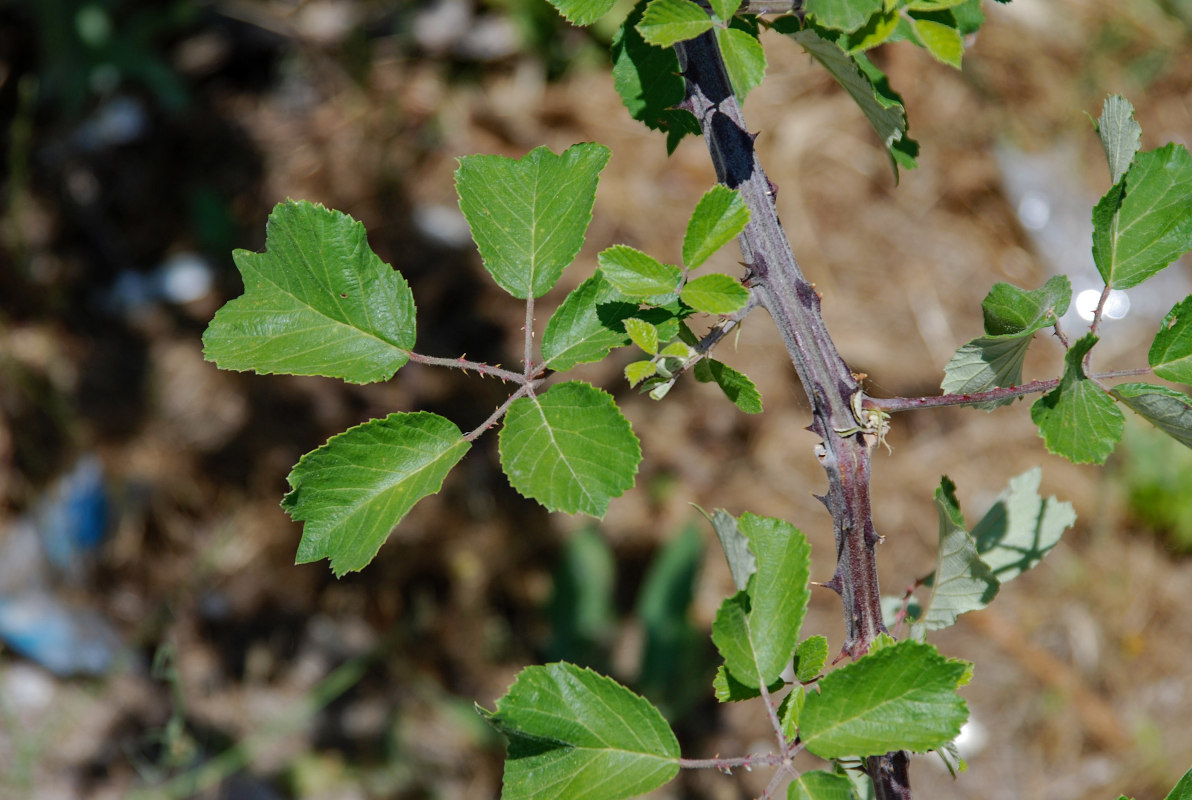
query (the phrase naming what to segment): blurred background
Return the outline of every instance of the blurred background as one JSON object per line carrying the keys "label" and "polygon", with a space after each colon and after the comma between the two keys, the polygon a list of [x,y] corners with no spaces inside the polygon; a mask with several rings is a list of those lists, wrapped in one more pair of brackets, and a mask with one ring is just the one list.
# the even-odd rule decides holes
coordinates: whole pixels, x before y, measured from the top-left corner
{"label": "blurred background", "polygon": [[[452,177],[458,156],[599,141],[611,147],[586,247],[542,310],[590,274],[598,251],[620,241],[677,262],[687,215],[714,178],[703,143],[690,138],[667,160],[663,137],[629,120],[611,86],[606,51],[613,27],[573,30],[542,0],[3,0],[0,16],[0,798],[478,798],[498,795],[503,744],[473,711],[474,702],[491,708],[522,666],[565,657],[609,672],[663,706],[692,758],[770,750],[770,733],[754,704],[718,709],[708,690],[717,661],[706,633],[731,580],[710,530],[690,505],[784,517],[809,535],[818,580],[833,573],[831,521],[810,494],[823,490],[805,399],[769,320],[755,316],[717,355],[758,382],[767,411],[746,417],[708,387],[684,381],[660,404],[628,390],[618,374],[629,352],[580,375],[615,392],[644,443],[638,488],[615,501],[603,523],[549,515],[514,494],[496,468],[494,435],[483,437],[437,495],[419,504],[365,571],[335,581],[326,564],[292,565],[300,530],[277,507],[296,459],[346,427],[393,410],[433,409],[469,430],[505,398],[502,385],[410,364],[389,384],[359,387],[330,380],[224,373],[202,360],[200,336],[216,308],[242,291],[231,249],[262,250],[267,212],[286,196],[325,203],[365,222],[373,248],[411,281],[419,311],[419,352],[516,364],[523,310],[486,279],[455,201]],[[1192,140],[1192,1],[1050,2],[985,5],[989,19],[957,73],[904,43],[876,55],[905,100],[922,165],[895,184],[885,156],[853,102],[788,39],[766,37],[769,77],[745,105],[797,256],[819,290],[840,351],[875,396],[934,394],[954,348],[981,333],[980,300],[996,280],[1034,289],[1057,271],[1072,275],[1075,292],[1092,287],[1089,211],[1109,179],[1092,123],[1107,92],[1123,93],[1137,108],[1145,148]],[[1162,797],[1192,760],[1192,616],[1192,453],[1135,424],[1105,468],[1077,467],[1047,455],[1022,403],[990,414],[960,408],[900,415],[873,468],[882,586],[894,595],[933,568],[938,523],[931,495],[944,473],[956,481],[968,520],[978,520],[1011,477],[1041,464],[1043,493],[1074,503],[1080,519],[1044,563],[934,640],[946,654],[974,660],[967,773],[954,782],[931,755],[912,763],[918,796],[968,798]],[[1136,290],[1106,327],[1097,368],[1139,367],[1161,317],[1192,285],[1188,259]],[[766,773],[685,775],[656,797],[756,797]],[[838,598],[818,590],[805,631],[844,637]],[[1058,375],[1059,345],[1040,335],[1026,377]],[[738,269],[732,246],[718,256],[721,269]]]}

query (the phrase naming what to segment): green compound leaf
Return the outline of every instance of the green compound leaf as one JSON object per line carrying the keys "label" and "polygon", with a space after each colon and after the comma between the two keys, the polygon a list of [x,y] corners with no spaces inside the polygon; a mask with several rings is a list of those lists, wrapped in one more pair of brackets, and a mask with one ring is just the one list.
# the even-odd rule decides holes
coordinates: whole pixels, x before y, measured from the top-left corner
{"label": "green compound leaf", "polygon": [[549,0],[559,13],[571,23],[580,26],[590,25],[612,9],[617,0]]}
{"label": "green compound leaf", "polygon": [[536,500],[549,510],[603,517],[611,499],[632,487],[641,457],[640,443],[610,395],[585,383],[569,382],[556,385],[540,396],[518,398],[509,408],[499,438],[500,462],[512,486],[522,495]]}
{"label": "green compound leaf", "polygon": [[968,715],[966,704],[955,692],[969,670],[966,662],[946,659],[931,645],[907,640],[884,647],[830,673],[820,680],[818,693],[809,693],[799,720],[800,734],[808,750],[824,758],[876,755],[900,749],[922,752],[941,746],[955,738]]}
{"label": "green compound leaf", "polygon": [[[1012,336],[980,337],[960,347],[945,367],[945,377],[941,384],[942,391],[951,394],[974,394],[1000,387],[1019,385],[1022,381],[1022,372],[1026,354],[1031,342],[1030,336]],[[973,407],[989,410],[1012,403],[1012,398],[977,404]]]}
{"label": "green compound leaf", "polygon": [[1096,129],[1102,143],[1111,176],[1111,184],[1117,184],[1129,168],[1140,146],[1141,138],[1141,128],[1134,118],[1134,108],[1126,99],[1118,95],[1109,95],[1104,102],[1102,114],[1096,123]]}
{"label": "green compound leaf", "polygon": [[825,665],[828,654],[828,640],[823,635],[814,635],[799,643],[795,656],[795,678],[801,683],[807,683],[811,681],[818,675]]}
{"label": "green compound leaf", "polygon": [[289,200],[274,207],[267,224],[266,253],[237,250],[232,256],[243,277],[245,293],[219,309],[203,336],[205,358],[224,369],[333,377],[357,384],[388,380],[407,360],[415,339],[415,305],[407,282],[369,249],[363,225],[345,214],[306,202]]}
{"label": "green compound leaf", "polygon": [[682,277],[681,271],[675,266],[661,263],[647,254],[625,245],[616,245],[598,253],[598,264],[601,272],[612,286],[627,297],[642,299],[661,306],[674,298]]}
{"label": "green compound leaf", "polygon": [[1049,452],[1067,458],[1074,463],[1103,463],[1114,448],[1124,429],[1124,417],[1109,395],[1085,376],[1081,362],[1084,356],[1097,341],[1097,336],[1090,334],[1073,344],[1065,357],[1066,367],[1060,386],[1036,401],[1031,410],[1031,417],[1039,429]]}
{"label": "green compound leaf", "polygon": [[746,537],[757,560],[757,572],[750,577],[748,589],[738,593],[723,603],[713,625],[713,640],[724,659],[729,675],[754,690],[763,683],[767,685],[778,678],[791,661],[809,598],[810,547],[802,533],[785,521],[745,514],[738,521],[738,528]]}
{"label": "green compound leaf", "polygon": [[856,31],[865,26],[871,17],[883,11],[883,0],[807,0],[804,4],[804,8],[808,15],[814,18],[815,22],[826,28],[848,32]]}
{"label": "green compound leaf", "polygon": [[763,47],[755,35],[737,28],[724,28],[716,27],[715,35],[733,88],[739,99],[743,101],[748,93],[758,86],[763,79],[767,62]]}
{"label": "green compound leaf", "polygon": [[1127,289],[1154,275],[1192,248],[1192,155],[1181,145],[1169,144],[1156,150],[1138,153],[1124,176],[1094,207],[1093,256],[1102,277],[1112,289]]}
{"label": "green compound leaf", "polygon": [[1143,383],[1127,383],[1116,386],[1110,393],[1157,428],[1186,446],[1192,448],[1192,398],[1171,388]]}
{"label": "green compound leaf", "polygon": [[602,360],[614,348],[628,344],[629,338],[624,331],[623,320],[637,313],[639,304],[628,301],[608,283],[601,274],[597,273],[571,292],[550,318],[542,339],[544,365],[556,371],[566,371],[578,364]]}
{"label": "green compound leaf", "polygon": [[540,297],[551,289],[581,248],[591,216],[599,175],[610,157],[609,149],[599,144],[581,143],[569,148],[560,156],[543,147],[536,148],[519,160],[491,154],[461,157],[455,178],[459,202],[485,266],[498,285],[517,298]]}
{"label": "green compound leaf", "polygon": [[308,563],[327,557],[336,576],[364,568],[374,557],[389,534],[419,499],[438,492],[447,473],[471,447],[453,422],[428,412],[394,414],[359,425],[329,439],[323,446],[303,456],[288,477],[291,489],[280,505],[294,520],[304,522],[303,533],[296,555],[296,563]]}
{"label": "green compound leaf", "polygon": [[632,340],[637,346],[650,355],[658,355],[659,337],[658,329],[653,325],[638,318],[629,318],[624,321],[626,330]]}
{"label": "green compound leaf", "polygon": [[972,530],[972,537],[983,560],[1000,583],[1004,584],[1038,564],[1059,541],[1064,531],[1076,521],[1076,514],[1071,504],[1059,501],[1053,496],[1043,499],[1038,493],[1042,471],[1036,467],[1011,479],[1008,486],[998,497],[990,509]]}
{"label": "green compound leaf", "polygon": [[934,58],[957,69],[961,67],[964,48],[963,39],[959,32],[955,27],[933,20],[912,18],[912,24],[915,34]]}
{"label": "green compound leaf", "polygon": [[505,800],[544,800],[563,797],[572,800],[616,800],[644,794],[670,781],[678,773],[679,744],[658,710],[649,702],[609,678],[571,664],[560,662],[524,668],[507,694],[498,700],[495,712],[478,709],[509,741],[501,796]]}
{"label": "green compound leaf", "polygon": [[1027,291],[1006,283],[996,283],[982,302],[985,330],[989,336],[1008,335],[1026,335],[1052,325],[1067,312],[1071,298],[1071,286],[1067,276],[1060,275],[1052,278],[1039,290]]}
{"label": "green compound leaf", "polygon": [[852,789],[852,782],[846,777],[820,770],[815,770],[802,773],[788,788],[788,800],[852,800],[854,796]]}
{"label": "green compound leaf", "polygon": [[862,54],[849,55],[836,43],[822,37],[814,30],[810,28],[800,30],[797,21],[792,18],[781,18],[774,23],[775,29],[787,34],[823,66],[848,93],[861,109],[889,154],[896,179],[898,175],[898,165],[911,170],[917,166],[914,158],[918,150],[918,143],[906,136],[907,128],[906,114],[900,97],[890,89],[886,76]]}
{"label": "green compound leaf", "polygon": [[980,559],[976,543],[965,528],[964,519],[955,495],[955,484],[945,476],[935,494],[940,526],[936,569],[926,582],[931,586],[931,595],[924,606],[925,611],[912,626],[912,638],[921,640],[924,632],[952,626],[960,614],[984,608],[992,601],[999,589],[999,582],[988,565]]}
{"label": "green compound leaf", "polygon": [[725,274],[716,273],[699,277],[686,283],[680,293],[680,299],[697,311],[713,314],[729,314],[744,308],[749,299],[749,292],[737,279]]}
{"label": "green compound leaf", "polygon": [[1192,384],[1192,297],[1186,297],[1174,306],[1164,319],[1148,353],[1148,362],[1158,376],[1177,383]]}
{"label": "green compound leaf", "polygon": [[668,153],[672,153],[686,134],[700,134],[700,127],[694,115],[689,111],[675,108],[685,97],[685,84],[674,48],[654,47],[646,42],[636,28],[643,16],[646,0],[640,0],[618,31],[611,44],[614,86],[631,116],[652,129],[666,131]]}
{"label": "green compound leaf", "polygon": [[636,26],[645,41],[655,46],[670,47],[677,42],[694,38],[713,27],[714,22],[704,10],[690,0],[651,0],[647,6],[641,22]]}
{"label": "green compound leaf", "polygon": [[751,379],[747,376],[723,363],[710,358],[705,358],[698,362],[693,370],[695,378],[702,382],[715,382],[725,394],[739,409],[749,414],[760,413],[763,409],[760,393]]}
{"label": "green compound leaf", "polygon": [[739,192],[718,183],[700,199],[688,223],[682,249],[683,263],[690,269],[697,269],[714,253],[738,235],[746,226],[750,218],[750,212]]}

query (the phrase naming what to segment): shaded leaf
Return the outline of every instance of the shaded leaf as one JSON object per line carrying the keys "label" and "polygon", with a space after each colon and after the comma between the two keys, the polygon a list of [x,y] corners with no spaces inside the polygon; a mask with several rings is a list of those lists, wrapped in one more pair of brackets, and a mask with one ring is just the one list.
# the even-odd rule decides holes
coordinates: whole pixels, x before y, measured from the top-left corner
{"label": "shaded leaf", "polygon": [[1130,167],[1136,152],[1140,149],[1141,137],[1141,128],[1134,118],[1134,108],[1126,99],[1118,95],[1109,95],[1104,102],[1101,117],[1097,120],[1096,127],[1106,156],[1111,178],[1111,184],[1116,184]]}
{"label": "shaded leaf", "polygon": [[746,589],[749,579],[757,570],[757,559],[750,547],[748,538],[739,530],[736,518],[723,509],[717,509],[708,519],[712,525],[724,552],[737,592]]}
{"label": "shaded leaf", "polygon": [[1071,286],[1067,276],[1059,275],[1052,278],[1040,289],[1032,291],[1023,290],[1008,283],[998,283],[993,286],[982,303],[985,331],[989,336],[1008,335],[1025,335],[1053,325],[1067,312],[1071,298]]}
{"label": "shaded leaf", "polygon": [[922,752],[941,746],[955,738],[968,715],[967,706],[955,691],[968,670],[965,662],[946,659],[931,645],[910,641],[902,641],[871,653],[826,675],[819,683],[819,692],[809,694],[800,716],[800,734],[808,750],[824,758],[877,755],[900,749]]}
{"label": "shaded leaf", "polygon": [[760,413],[763,409],[760,393],[751,379],[723,363],[710,358],[705,358],[697,363],[693,371],[696,378],[702,382],[715,382],[735,405],[743,411],[750,414]]}
{"label": "shaded leaf", "polygon": [[549,510],[603,517],[611,499],[631,488],[642,456],[637,438],[610,395],[585,383],[569,382],[556,385],[541,395],[518,398],[509,408],[499,438],[501,464],[512,486],[522,495],[536,500]]}
{"label": "shaded leaf", "polygon": [[972,535],[982,559],[989,567],[1000,583],[1005,583],[1039,563],[1059,541],[1064,531],[1075,522],[1076,515],[1071,503],[1058,501],[1054,496],[1043,499],[1038,493],[1042,471],[1036,467],[1011,479],[1007,488],[1001,492],[992,506],[972,530]]}
{"label": "shaded leaf", "polygon": [[524,668],[507,694],[498,700],[495,712],[479,711],[510,740],[501,795],[506,800],[567,797],[576,800],[616,800],[642,794],[669,782],[678,772],[679,744],[661,714],[650,703],[609,678],[571,664],[559,663]]}
{"label": "shaded leaf", "polygon": [[578,364],[602,360],[614,348],[628,344],[629,338],[624,331],[623,320],[637,313],[638,305],[627,300],[598,272],[572,291],[552,315],[545,329],[542,341],[543,365],[558,371],[566,371]]}
{"label": "shaded leaf", "polygon": [[806,0],[803,7],[808,15],[814,18],[816,23],[826,28],[848,32],[857,30],[864,26],[871,16],[880,13],[883,9],[882,0]]}
{"label": "shaded leaf", "polygon": [[803,773],[788,786],[788,800],[850,800],[854,797],[851,781],[846,777],[820,770],[811,770]]}
{"label": "shaded leaf", "polygon": [[1171,388],[1143,383],[1127,383],[1116,386],[1110,393],[1157,428],[1186,446],[1192,447],[1192,398]]}
{"label": "shaded leaf", "polygon": [[[945,377],[941,384],[942,391],[951,394],[974,394],[1000,387],[1016,386],[1022,382],[1022,372],[1026,354],[1031,342],[1030,336],[1009,336],[979,337],[960,347],[945,367]],[[976,403],[974,407],[989,410],[1012,403],[1014,398]]]}
{"label": "shaded leaf", "polygon": [[219,309],[203,336],[204,356],[224,369],[334,377],[357,384],[388,380],[407,360],[415,339],[415,305],[407,282],[369,249],[363,225],[345,214],[306,202],[289,200],[274,207],[268,219],[265,253],[236,250],[232,256],[244,280],[245,293]]}
{"label": "shaded leaf", "polygon": [[545,147],[537,147],[519,160],[497,155],[477,155],[461,157],[455,178],[459,201],[485,267],[499,285],[516,298],[540,297],[552,288],[581,248],[591,216],[599,175],[610,157],[609,149],[599,144],[583,143],[572,146],[558,156]]}
{"label": "shaded leaf", "polygon": [[1097,336],[1090,334],[1073,344],[1065,357],[1066,365],[1064,374],[1058,387],[1035,402],[1031,410],[1031,417],[1039,429],[1048,451],[1066,458],[1075,463],[1104,463],[1120,438],[1124,427],[1124,417],[1111,398],[1098,386],[1085,376],[1082,364],[1083,357],[1097,341]]}
{"label": "shaded leaf", "polygon": [[1186,297],[1172,308],[1165,317],[1148,353],[1148,362],[1158,376],[1179,383],[1192,384],[1192,297]]}
{"label": "shaded leaf", "polygon": [[454,423],[429,412],[391,414],[383,419],[374,419],[332,437],[323,446],[303,456],[287,478],[291,488],[282,501],[282,507],[294,520],[303,522],[303,534],[296,554],[296,563],[307,563],[327,557],[336,576],[364,568],[374,557],[388,535],[418,500],[438,492],[447,473],[471,447]]}

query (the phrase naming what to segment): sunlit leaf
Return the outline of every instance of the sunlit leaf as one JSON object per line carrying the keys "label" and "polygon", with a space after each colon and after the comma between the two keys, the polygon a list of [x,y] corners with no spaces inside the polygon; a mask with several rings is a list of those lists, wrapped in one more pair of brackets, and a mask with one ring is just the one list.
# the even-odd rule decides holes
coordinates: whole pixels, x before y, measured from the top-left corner
{"label": "sunlit leaf", "polygon": [[696,278],[688,282],[680,292],[680,299],[697,311],[714,314],[729,314],[744,308],[749,299],[749,290],[742,286],[739,280],[725,274],[715,273]]}
{"label": "sunlit leaf", "polygon": [[723,28],[717,27],[714,32],[734,91],[740,100],[744,100],[747,94],[760,84],[764,76],[766,65],[766,59],[763,47],[756,36],[735,27]]}
{"label": "sunlit leaf", "polygon": [[718,184],[700,198],[688,223],[682,249],[683,263],[690,269],[697,269],[714,253],[738,235],[750,220],[750,212],[739,192]]}
{"label": "sunlit leaf", "polygon": [[1103,463],[1114,448],[1124,429],[1124,417],[1108,394],[1086,377],[1081,361],[1098,339],[1095,335],[1090,334],[1073,344],[1065,357],[1066,367],[1059,386],[1036,401],[1031,410],[1031,417],[1039,429],[1049,452],[1062,456],[1075,463]]}
{"label": "sunlit leaf", "polygon": [[1111,184],[1116,184],[1130,167],[1136,152],[1140,149],[1141,135],[1141,128],[1134,118],[1134,108],[1126,99],[1118,95],[1109,95],[1104,103],[1102,113],[1096,125],[1105,153],[1111,177]]}
{"label": "sunlit leaf", "polygon": [[1172,308],[1165,317],[1148,353],[1148,360],[1156,375],[1171,381],[1192,385],[1192,297],[1186,297]]}
{"label": "sunlit leaf", "polygon": [[682,276],[681,271],[675,266],[661,263],[647,254],[625,245],[616,245],[598,253],[598,263],[602,274],[615,288],[627,297],[644,299],[661,304],[668,298],[673,299]]}
{"label": "sunlit leaf", "polygon": [[788,786],[787,800],[850,800],[854,797],[851,780],[843,776],[820,770],[805,771],[794,781]]}
{"label": "sunlit leaf", "polygon": [[623,320],[637,313],[638,304],[628,301],[608,283],[601,274],[597,273],[571,292],[550,318],[542,337],[542,349],[545,367],[564,372],[578,364],[602,360],[614,348],[628,344],[629,338],[624,331]]}
{"label": "sunlit leaf", "polygon": [[669,47],[680,41],[691,39],[712,28],[714,24],[708,13],[690,0],[651,0],[646,7],[642,20],[637,24],[637,29],[646,41],[654,46]]}
{"label": "sunlit leaf", "polygon": [[813,18],[815,22],[826,28],[851,32],[864,26],[871,16],[883,12],[883,0],[806,0],[803,7],[807,14]]}

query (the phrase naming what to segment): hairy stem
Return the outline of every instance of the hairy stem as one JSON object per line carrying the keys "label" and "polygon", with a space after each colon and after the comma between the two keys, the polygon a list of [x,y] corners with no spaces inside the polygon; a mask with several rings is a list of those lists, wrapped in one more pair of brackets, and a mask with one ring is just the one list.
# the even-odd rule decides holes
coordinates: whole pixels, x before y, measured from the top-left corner
{"label": "hairy stem", "polygon": [[[843,650],[855,659],[867,652],[874,639],[884,631],[874,548],[879,539],[873,524],[870,503],[870,453],[860,433],[842,437],[837,431],[857,428],[850,401],[861,387],[838,353],[821,316],[819,295],[800,270],[778,218],[770,185],[754,149],[754,135],[748,131],[712,32],[675,45],[688,93],[682,105],[698,118],[719,180],[728,187],[739,190],[752,215],[739,241],[752,285],[777,326],[812,408],[813,420],[810,429],[824,440],[820,461],[827,473],[828,491],[822,499],[833,518],[838,567],[828,586],[841,595],[847,632]],[[887,754],[866,765],[875,785],[888,780],[889,786],[878,786],[879,796],[897,796],[896,776],[905,777],[905,759],[899,763],[897,754]]]}
{"label": "hairy stem", "polygon": [[526,383],[527,377],[521,373],[482,363],[467,360],[462,356],[458,358],[448,358],[429,356],[407,351],[410,361],[426,365],[446,367],[476,372],[485,375],[496,377],[503,381],[509,381],[520,384]]}

